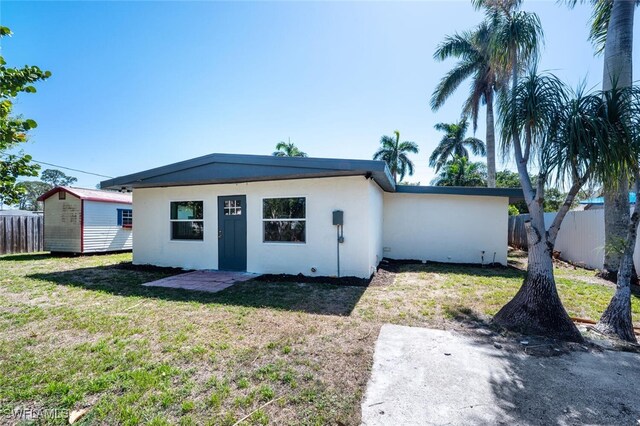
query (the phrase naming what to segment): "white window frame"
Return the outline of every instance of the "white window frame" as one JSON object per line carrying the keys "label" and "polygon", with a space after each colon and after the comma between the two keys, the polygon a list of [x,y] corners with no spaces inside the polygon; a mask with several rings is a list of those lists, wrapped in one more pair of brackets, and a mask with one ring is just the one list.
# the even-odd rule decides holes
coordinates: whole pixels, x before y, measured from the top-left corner
{"label": "white window frame", "polygon": [[[124,228],[132,228],[133,222],[133,210],[131,209],[121,209],[122,211],[122,215],[121,217],[122,221],[121,226]],[[125,222],[128,221],[128,223]]]}
{"label": "white window frame", "polygon": [[[205,233],[203,229],[203,234],[202,239],[187,239],[173,238],[173,232],[172,222],[202,222],[204,228],[205,216],[204,212],[205,206],[204,200],[183,199],[181,200],[170,200],[169,203],[169,242],[192,243],[203,243],[205,240]],[[171,219],[171,207],[172,203],[183,203],[186,202],[202,202],[202,219]]]}
{"label": "white window frame", "polygon": [[[261,213],[262,227],[261,231],[262,235],[262,244],[291,245],[301,246],[307,244],[308,236],[307,220],[308,202],[308,195],[281,195],[279,196],[269,196],[261,198]],[[288,198],[303,198],[305,203],[305,218],[294,218],[272,219],[264,219],[264,201],[274,199],[286,199]],[[305,226],[305,241],[301,242],[291,241],[265,241],[265,222],[287,222],[304,222]]]}

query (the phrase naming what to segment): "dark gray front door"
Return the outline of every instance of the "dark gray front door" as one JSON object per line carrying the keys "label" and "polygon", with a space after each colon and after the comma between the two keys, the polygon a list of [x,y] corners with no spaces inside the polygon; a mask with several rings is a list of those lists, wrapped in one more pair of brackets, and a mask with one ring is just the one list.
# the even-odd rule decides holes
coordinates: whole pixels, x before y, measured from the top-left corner
{"label": "dark gray front door", "polygon": [[219,244],[218,246],[219,260],[218,270],[241,271],[245,271],[247,263],[247,242],[246,219],[246,196],[241,195],[237,196],[222,196],[218,197],[218,234]]}

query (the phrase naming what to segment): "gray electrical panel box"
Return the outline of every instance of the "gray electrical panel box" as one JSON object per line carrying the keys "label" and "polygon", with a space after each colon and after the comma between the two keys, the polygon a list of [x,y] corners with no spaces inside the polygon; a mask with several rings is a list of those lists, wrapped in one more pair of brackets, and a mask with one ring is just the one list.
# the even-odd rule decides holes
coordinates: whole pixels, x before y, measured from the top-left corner
{"label": "gray electrical panel box", "polygon": [[333,225],[343,225],[343,211],[341,210],[337,210],[333,211]]}

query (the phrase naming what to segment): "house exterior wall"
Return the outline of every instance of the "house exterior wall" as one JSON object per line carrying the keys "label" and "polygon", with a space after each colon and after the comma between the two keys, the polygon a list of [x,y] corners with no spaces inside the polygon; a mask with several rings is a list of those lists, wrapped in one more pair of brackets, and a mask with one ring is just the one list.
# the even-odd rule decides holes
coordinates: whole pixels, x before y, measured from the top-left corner
{"label": "house exterior wall", "polygon": [[[323,178],[228,184],[154,188],[136,188],[133,192],[133,201],[135,216],[133,231],[133,263],[138,264],[149,264],[197,269],[218,269],[217,206],[217,196],[236,195],[246,195],[247,245],[247,271],[258,273],[279,273],[330,276],[337,274],[337,257],[336,228],[332,223],[332,210],[344,210],[344,243],[340,245],[341,276],[369,277],[375,267],[374,252],[369,246],[381,240],[382,194],[372,187],[373,183],[361,176]],[[262,199],[271,197],[306,197],[306,243],[263,243]],[[175,241],[170,238],[170,201],[203,201],[204,237],[203,241]],[[375,253],[381,257],[381,243]],[[375,237],[369,237],[374,230]]]}
{"label": "house exterior wall", "polygon": [[383,234],[384,256],[393,259],[410,259],[456,263],[481,263],[484,250],[484,263],[490,263],[494,261],[506,265],[507,261],[508,217],[508,199],[504,197],[393,193],[384,193],[384,213]]}
{"label": "house exterior wall", "polygon": [[118,225],[118,209],[131,209],[132,205],[120,203],[103,202],[84,200],[83,253],[129,250],[132,250],[132,230],[124,228]]}
{"label": "house exterior wall", "polygon": [[70,252],[77,253],[81,252],[81,220],[82,208],[80,199],[70,194],[66,193],[66,199],[62,200],[58,199],[58,194],[55,194],[44,201],[44,250],[55,252]]}
{"label": "house exterior wall", "polygon": [[380,187],[372,181],[369,181],[369,186],[368,227],[369,231],[367,235],[369,239],[369,266],[373,274],[383,257],[383,233],[384,211],[384,193]]}

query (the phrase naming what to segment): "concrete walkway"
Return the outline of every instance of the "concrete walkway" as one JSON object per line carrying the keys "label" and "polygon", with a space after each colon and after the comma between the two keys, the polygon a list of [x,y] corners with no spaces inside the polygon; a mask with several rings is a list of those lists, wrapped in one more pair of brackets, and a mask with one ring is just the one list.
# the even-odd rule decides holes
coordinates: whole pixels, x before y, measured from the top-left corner
{"label": "concrete walkway", "polygon": [[173,288],[210,292],[214,293],[225,289],[238,282],[248,281],[254,278],[258,275],[244,272],[214,271],[194,271],[165,278],[155,281],[143,284],[143,286]]}
{"label": "concrete walkway", "polygon": [[529,356],[518,350],[508,351],[486,339],[467,336],[455,332],[389,325],[383,325],[375,349],[373,368],[362,407],[362,424],[367,425],[569,425],[640,425],[640,398],[636,387],[640,380],[640,354],[619,352],[571,352],[564,355],[549,357]]}

